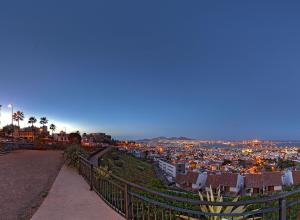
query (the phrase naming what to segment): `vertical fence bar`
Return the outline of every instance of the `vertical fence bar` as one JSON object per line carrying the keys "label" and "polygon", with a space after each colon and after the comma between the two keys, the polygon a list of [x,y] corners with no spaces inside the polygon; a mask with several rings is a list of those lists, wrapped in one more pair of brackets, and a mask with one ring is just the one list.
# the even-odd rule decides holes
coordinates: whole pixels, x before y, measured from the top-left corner
{"label": "vertical fence bar", "polygon": [[125,184],[125,190],[124,188],[125,196],[125,213],[126,219],[129,219],[129,215],[128,200],[128,186],[129,185]]}
{"label": "vertical fence bar", "polygon": [[93,188],[93,164],[90,164],[90,189],[92,192]]}
{"label": "vertical fence bar", "polygon": [[280,198],[279,201],[279,220],[286,220],[286,199],[284,198]]}
{"label": "vertical fence bar", "polygon": [[124,188],[125,196],[125,211],[126,219],[130,219],[130,196],[128,192],[129,188],[128,190],[129,187],[128,184],[125,184],[125,190]]}

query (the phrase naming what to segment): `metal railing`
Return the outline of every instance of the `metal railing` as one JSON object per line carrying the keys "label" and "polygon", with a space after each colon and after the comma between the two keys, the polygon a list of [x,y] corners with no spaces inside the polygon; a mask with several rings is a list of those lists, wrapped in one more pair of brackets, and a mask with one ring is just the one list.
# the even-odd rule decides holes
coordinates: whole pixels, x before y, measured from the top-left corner
{"label": "metal railing", "polygon": [[[229,219],[234,220],[247,219],[290,220],[300,220],[300,190],[293,191],[267,197],[251,200],[241,200],[237,202],[227,201],[221,202],[205,201],[178,196],[160,192],[137,185],[112,174],[107,175],[103,175],[106,171],[94,166],[89,161],[82,157],[80,157],[79,167],[78,167],[80,175],[82,175],[90,186],[90,189],[95,191],[111,208],[127,219],[167,220],[178,219],[203,220],[201,219],[216,220],[224,220]],[[247,210],[243,212],[237,211],[243,207]],[[221,210],[218,212],[212,212],[211,208]],[[225,210],[227,207],[227,213]]]}

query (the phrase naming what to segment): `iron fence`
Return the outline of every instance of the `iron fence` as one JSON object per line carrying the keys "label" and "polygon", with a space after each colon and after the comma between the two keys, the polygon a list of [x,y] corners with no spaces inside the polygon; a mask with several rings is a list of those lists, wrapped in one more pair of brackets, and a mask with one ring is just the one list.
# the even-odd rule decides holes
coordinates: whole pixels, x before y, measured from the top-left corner
{"label": "iron fence", "polygon": [[111,208],[127,219],[167,220],[180,219],[194,220],[198,219],[217,220],[242,220],[246,219],[289,220],[300,220],[300,189],[292,192],[287,192],[263,198],[235,202],[231,201],[218,202],[212,201],[205,201],[167,194],[143,187],[125,180],[112,174],[107,174],[107,171],[98,167],[94,167],[87,159],[80,157],[79,167],[78,168],[79,172],[85,179],[90,186],[90,189],[95,191]]}

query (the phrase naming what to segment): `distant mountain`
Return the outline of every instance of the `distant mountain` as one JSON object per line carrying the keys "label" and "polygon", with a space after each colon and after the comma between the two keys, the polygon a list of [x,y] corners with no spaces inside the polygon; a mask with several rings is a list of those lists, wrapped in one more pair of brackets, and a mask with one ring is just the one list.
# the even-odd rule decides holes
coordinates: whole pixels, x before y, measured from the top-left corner
{"label": "distant mountain", "polygon": [[194,140],[194,139],[186,137],[180,136],[182,137],[168,137],[160,136],[162,137],[158,137],[150,139],[142,139],[137,141],[140,142],[150,142],[159,141],[168,140],[170,141],[183,140],[181,141],[188,140],[186,141],[190,140]]}
{"label": "distant mountain", "polygon": [[182,137],[174,137],[168,138],[171,140],[194,140],[194,139],[186,137],[180,136]]}

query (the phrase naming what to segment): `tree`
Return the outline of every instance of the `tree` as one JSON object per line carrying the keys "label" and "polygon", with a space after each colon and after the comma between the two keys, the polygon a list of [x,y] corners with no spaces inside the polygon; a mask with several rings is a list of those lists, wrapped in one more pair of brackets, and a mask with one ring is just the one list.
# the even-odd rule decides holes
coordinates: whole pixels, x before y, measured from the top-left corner
{"label": "tree", "polygon": [[284,170],[284,169],[296,166],[296,163],[294,161],[290,160],[283,160],[282,158],[278,158],[277,165],[276,163],[278,169],[279,168],[280,170]]}
{"label": "tree", "polygon": [[231,164],[232,161],[227,159],[224,159],[222,165],[224,166],[230,164]]}
{"label": "tree", "polygon": [[28,121],[28,123],[32,125],[32,127],[33,129],[34,125],[37,121],[38,120],[34,117],[30,117]]}
{"label": "tree", "polygon": [[9,135],[13,134],[14,128],[15,127],[17,126],[13,125],[15,126],[11,125],[7,125],[3,127],[2,130],[5,134]]}
{"label": "tree", "polygon": [[44,128],[45,126],[48,122],[48,119],[45,117],[41,117],[40,119],[40,123]]}
{"label": "tree", "polygon": [[50,125],[50,130],[52,130],[52,134],[53,136],[53,132],[56,130],[56,126],[53,124]]}
{"label": "tree", "polygon": [[70,143],[75,144],[80,144],[81,142],[81,136],[79,132],[72,132],[74,133],[70,133],[68,138],[69,138]]}
{"label": "tree", "polygon": [[18,125],[18,127],[20,127],[19,124],[20,121],[23,121],[24,117],[24,113],[20,111],[16,111],[18,112],[13,113],[13,120],[16,121],[17,121]]}

